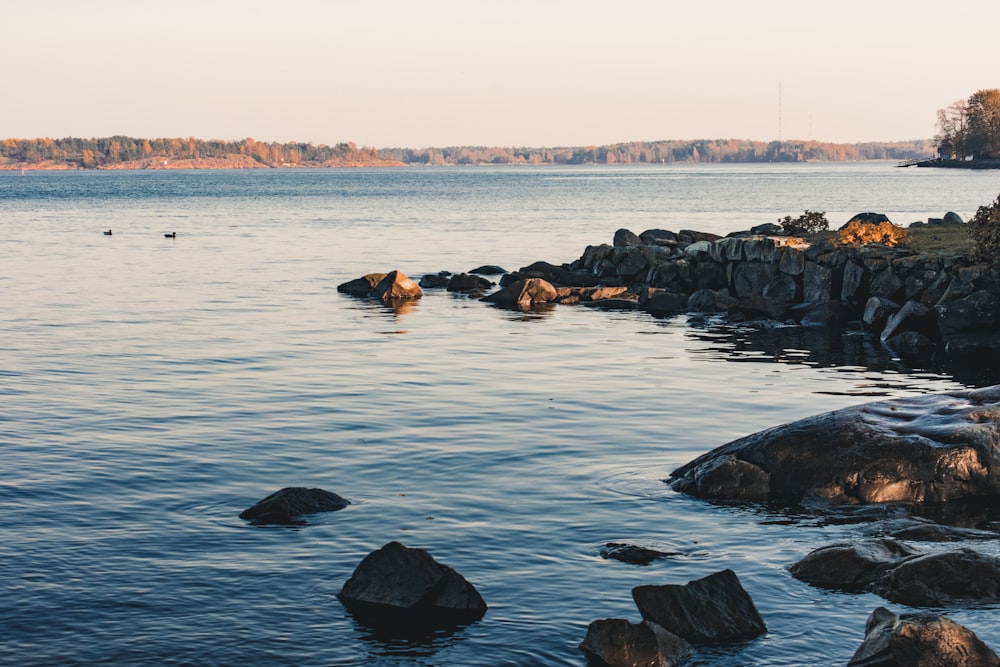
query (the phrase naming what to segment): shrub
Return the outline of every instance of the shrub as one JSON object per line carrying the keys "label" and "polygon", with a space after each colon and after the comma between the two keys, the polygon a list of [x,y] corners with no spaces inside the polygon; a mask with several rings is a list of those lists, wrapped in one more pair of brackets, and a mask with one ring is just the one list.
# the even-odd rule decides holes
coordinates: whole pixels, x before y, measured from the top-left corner
{"label": "shrub", "polygon": [[862,245],[872,243],[880,243],[892,247],[909,245],[910,241],[908,232],[887,220],[876,224],[857,221],[850,222],[838,232],[837,240],[839,244],[850,245]]}
{"label": "shrub", "polygon": [[829,229],[829,222],[826,217],[824,212],[815,212],[806,210],[804,214],[795,219],[787,215],[782,219],[778,220],[784,232],[789,235],[797,235],[813,233]]}
{"label": "shrub", "polygon": [[968,222],[968,232],[973,238],[975,244],[974,255],[981,260],[993,260],[1000,259],[1000,195],[991,206],[980,206],[974,216]]}

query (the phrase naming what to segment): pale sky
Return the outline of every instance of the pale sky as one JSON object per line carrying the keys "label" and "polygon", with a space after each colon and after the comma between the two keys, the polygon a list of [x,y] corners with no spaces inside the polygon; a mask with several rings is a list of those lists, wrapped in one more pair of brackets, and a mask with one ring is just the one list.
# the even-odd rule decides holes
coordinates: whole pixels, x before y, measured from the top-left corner
{"label": "pale sky", "polygon": [[133,136],[336,143],[344,141],[380,148],[470,145],[571,146],[665,139],[730,138],[764,140],[801,139],[841,142],[909,140],[933,137],[937,110],[984,88],[1000,88],[1000,4],[992,0],[845,0],[824,4],[792,0],[574,0],[362,0],[174,0],[158,3],[129,0],[4,0],[0,5],[3,64],[0,68],[0,138]]}

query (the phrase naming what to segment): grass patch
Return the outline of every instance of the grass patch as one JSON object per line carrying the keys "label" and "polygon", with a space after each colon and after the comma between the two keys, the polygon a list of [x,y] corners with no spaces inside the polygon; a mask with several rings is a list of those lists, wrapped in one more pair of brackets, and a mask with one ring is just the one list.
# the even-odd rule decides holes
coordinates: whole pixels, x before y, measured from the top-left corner
{"label": "grass patch", "polygon": [[[917,252],[959,256],[971,256],[976,245],[965,224],[944,226],[926,226],[906,229],[909,235],[910,241],[909,248]],[[825,240],[836,241],[837,231],[825,231],[803,236],[810,244]]]}

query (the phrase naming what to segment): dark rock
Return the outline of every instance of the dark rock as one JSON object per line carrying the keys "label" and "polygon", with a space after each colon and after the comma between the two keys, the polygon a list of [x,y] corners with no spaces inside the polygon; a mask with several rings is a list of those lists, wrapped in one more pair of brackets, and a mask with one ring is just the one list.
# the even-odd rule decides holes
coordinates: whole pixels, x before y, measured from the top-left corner
{"label": "dark rock", "polygon": [[643,618],[660,626],[692,643],[735,642],[753,638],[767,631],[766,626],[750,597],[740,583],[738,577],[732,570],[727,569],[683,585],[640,586],[633,588],[632,595]]}
{"label": "dark rock", "polygon": [[904,331],[885,340],[886,346],[902,356],[916,357],[930,355],[937,347],[937,342],[919,331]]}
{"label": "dark rock", "polygon": [[580,646],[594,664],[605,665],[609,667],[674,667],[680,665],[690,658],[692,649],[689,643],[654,623],[648,622],[633,624],[624,619],[602,619],[589,624],[586,636]]}
{"label": "dark rock", "polygon": [[682,312],[686,309],[688,297],[683,293],[668,291],[658,291],[641,304],[641,309],[647,312],[654,317],[667,317]]}
{"label": "dark rock", "polygon": [[677,552],[665,552],[654,549],[628,544],[610,542],[600,549],[600,554],[603,558],[622,561],[630,564],[645,565],[655,560],[671,556],[677,555]]}
{"label": "dark rock", "polygon": [[426,289],[433,289],[446,288],[451,280],[452,274],[446,271],[442,271],[436,274],[426,274],[422,276],[419,282],[419,287]]}
{"label": "dark rock", "polygon": [[723,237],[716,234],[694,230],[680,230],[678,233],[678,238],[682,245],[689,245],[689,244],[701,241],[713,242],[718,240]]}
{"label": "dark rock", "polygon": [[802,274],[805,270],[806,256],[804,252],[794,247],[786,246],[779,250],[778,268],[781,272],[793,276],[797,276]]}
{"label": "dark rock", "polygon": [[896,539],[923,542],[948,542],[978,540],[995,540],[1000,539],[1000,533],[987,530],[981,530],[940,524],[929,520],[917,518],[909,518],[898,522],[890,528],[889,536]]}
{"label": "dark rock", "polygon": [[900,309],[888,319],[880,335],[881,340],[885,341],[906,331],[916,331],[928,337],[937,336],[937,315],[934,309],[915,301],[907,301]]}
{"label": "dark rock", "polygon": [[1000,602],[1000,558],[983,555],[969,549],[961,549],[956,551],[929,554],[906,560],[884,573],[872,583],[870,590],[890,601],[911,606],[939,606],[973,601],[978,602]]}
{"label": "dark rock", "polygon": [[837,410],[755,433],[708,452],[671,473],[671,484],[677,490],[701,497],[783,501],[798,503],[808,499],[834,504],[915,503],[945,502],[960,499],[1000,497],[1000,465],[996,444],[1000,439],[1000,385],[972,391],[960,391],[875,402]]}
{"label": "dark rock", "polygon": [[895,301],[901,301],[904,293],[905,282],[899,278],[888,268],[873,272],[869,282],[869,294],[872,296],[878,296]]}
{"label": "dark rock", "polygon": [[363,559],[337,596],[359,621],[364,624],[404,632],[426,627],[441,627],[472,622],[482,617],[487,610],[487,605],[472,584],[450,567],[439,563],[425,550],[407,547],[394,541],[371,553]]}
{"label": "dark rock", "polygon": [[499,275],[507,273],[505,269],[496,265],[483,265],[469,271],[469,273],[487,276],[495,275]]}
{"label": "dark rock", "polygon": [[863,265],[854,261],[850,261],[845,264],[841,292],[841,299],[844,301],[859,302],[864,300],[867,295],[867,287],[866,282],[867,274],[867,270]]}
{"label": "dark rock", "polygon": [[613,243],[614,247],[627,247],[644,245],[639,236],[629,230],[623,228],[616,231],[614,236]]}
{"label": "dark rock", "polygon": [[847,667],[995,667],[1000,664],[1000,658],[971,631],[943,616],[932,614],[905,614],[897,616],[885,608],[878,607],[867,620],[864,640],[849,662]]}
{"label": "dark rock", "polygon": [[774,269],[770,263],[752,262],[743,262],[736,265],[733,271],[733,291],[737,297],[762,296],[764,289],[774,276]]}
{"label": "dark rock", "polygon": [[478,290],[484,290],[488,289],[494,285],[494,283],[478,275],[461,273],[463,274],[457,274],[451,277],[447,285],[447,291],[454,292],[468,292]]}
{"label": "dark rock", "polygon": [[418,284],[398,270],[389,273],[369,292],[368,297],[388,302],[417,299],[422,297],[423,293]]}
{"label": "dark rock", "polygon": [[840,301],[827,301],[819,303],[805,303],[792,309],[792,313],[798,318],[801,325],[811,327],[840,328],[849,322],[857,318],[857,314],[854,308]]}
{"label": "dark rock", "polygon": [[725,312],[732,306],[739,302],[738,300],[722,292],[710,289],[699,289],[689,296],[688,301],[688,309],[692,311],[701,312]]}
{"label": "dark rock", "polygon": [[803,301],[814,303],[829,301],[833,297],[834,287],[834,269],[813,262],[807,262],[803,275]]}
{"label": "dark rock", "polygon": [[298,517],[304,515],[341,510],[349,505],[349,501],[334,493],[318,488],[288,487],[280,490],[259,501],[239,515],[240,519],[250,520],[255,524],[286,524],[295,522]]}
{"label": "dark rock", "polygon": [[359,278],[340,284],[337,288],[338,292],[360,297],[367,297],[370,291],[380,283],[385,278],[387,274],[383,273],[371,273]]}
{"label": "dark rock", "polygon": [[958,333],[977,332],[996,332],[998,321],[1000,321],[1000,300],[995,293],[984,290],[979,290],[966,297],[936,306],[938,327],[942,337]]}
{"label": "dark rock", "polygon": [[787,306],[795,302],[798,294],[798,285],[793,277],[784,273],[779,273],[772,277],[770,281],[763,287],[763,296],[781,301]]}
{"label": "dark rock", "polygon": [[943,223],[947,225],[960,225],[964,224],[962,217],[958,214],[952,211],[948,211],[943,218]]}
{"label": "dark rock", "polygon": [[531,278],[516,282],[497,291],[490,295],[483,297],[483,301],[496,304],[503,307],[524,308],[529,308],[533,306],[555,301],[558,295],[552,284],[539,278]]}
{"label": "dark rock", "polygon": [[854,592],[861,592],[886,570],[898,564],[901,560],[915,556],[921,552],[898,541],[884,538],[876,538],[850,543],[829,545],[815,550],[789,568],[791,573],[795,578],[817,587]]}
{"label": "dark rock", "polygon": [[750,229],[750,232],[755,235],[776,236],[787,236],[787,234],[781,226],[774,223],[765,223],[755,226]]}
{"label": "dark rock", "polygon": [[638,298],[615,297],[594,301],[584,302],[585,305],[591,308],[608,311],[615,310],[638,310]]}
{"label": "dark rock", "polygon": [[639,235],[640,241],[644,244],[654,246],[676,247],[679,243],[678,236],[674,232],[660,229],[651,229],[643,232]]}

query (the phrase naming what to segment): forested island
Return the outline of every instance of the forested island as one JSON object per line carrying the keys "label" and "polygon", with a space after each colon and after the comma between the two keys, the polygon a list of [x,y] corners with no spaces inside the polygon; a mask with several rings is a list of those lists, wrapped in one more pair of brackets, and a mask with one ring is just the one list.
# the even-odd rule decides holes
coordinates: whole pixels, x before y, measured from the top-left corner
{"label": "forested island", "polygon": [[102,138],[23,139],[11,138],[0,140],[0,169],[12,170],[260,168],[331,167],[375,167],[421,165],[541,165],[801,162],[881,160],[921,160],[934,152],[934,142],[930,140],[846,144],[810,141],[759,141],[728,139],[706,140],[668,140],[579,147],[534,148],[470,146],[420,149],[359,147],[349,142],[328,146],[323,144],[262,142],[249,138],[233,141],[186,138],[140,138],[115,136]]}

